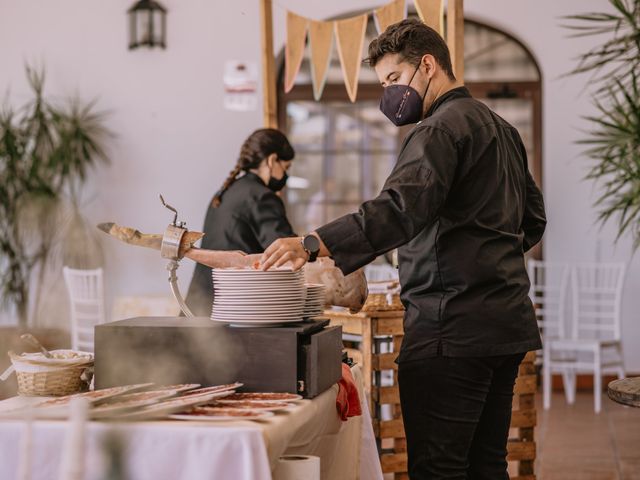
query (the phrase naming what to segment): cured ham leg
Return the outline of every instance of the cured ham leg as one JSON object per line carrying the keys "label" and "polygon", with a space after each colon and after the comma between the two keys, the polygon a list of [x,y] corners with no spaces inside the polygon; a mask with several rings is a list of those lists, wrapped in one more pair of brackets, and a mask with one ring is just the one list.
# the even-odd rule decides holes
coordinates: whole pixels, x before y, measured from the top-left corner
{"label": "cured ham leg", "polygon": [[[363,306],[368,294],[367,285],[363,272],[359,270],[345,277],[330,258],[319,258],[316,262],[306,264],[305,269],[305,275],[307,283],[317,283],[324,284],[326,288],[326,304],[347,307],[353,312],[359,311]],[[212,268],[259,268],[261,254],[249,255],[242,252],[234,251],[222,251],[202,249],[192,246],[205,235],[200,232],[194,232],[188,231],[183,235],[180,247],[180,255]],[[160,251],[163,234],[145,234],[133,228],[120,226],[114,223],[103,223],[98,225],[99,229],[112,236],[128,244],[154,249]]]}

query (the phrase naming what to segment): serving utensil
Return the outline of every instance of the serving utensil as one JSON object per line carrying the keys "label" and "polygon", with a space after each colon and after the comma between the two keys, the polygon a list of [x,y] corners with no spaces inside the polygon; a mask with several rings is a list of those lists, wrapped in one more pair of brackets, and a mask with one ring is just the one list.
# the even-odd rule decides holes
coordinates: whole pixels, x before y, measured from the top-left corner
{"label": "serving utensil", "polygon": [[27,333],[20,336],[20,337],[24,342],[29,344],[34,347],[39,349],[45,357],[50,359],[54,358],[52,354],[31,334]]}

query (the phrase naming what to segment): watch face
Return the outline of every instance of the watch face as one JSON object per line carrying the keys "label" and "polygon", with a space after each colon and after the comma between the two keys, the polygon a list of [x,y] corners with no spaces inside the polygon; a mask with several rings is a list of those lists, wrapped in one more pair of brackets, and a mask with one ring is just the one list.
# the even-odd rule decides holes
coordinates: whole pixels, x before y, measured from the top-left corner
{"label": "watch face", "polygon": [[320,244],[318,238],[312,235],[309,235],[304,238],[304,248],[309,251],[311,252],[315,252],[319,250]]}

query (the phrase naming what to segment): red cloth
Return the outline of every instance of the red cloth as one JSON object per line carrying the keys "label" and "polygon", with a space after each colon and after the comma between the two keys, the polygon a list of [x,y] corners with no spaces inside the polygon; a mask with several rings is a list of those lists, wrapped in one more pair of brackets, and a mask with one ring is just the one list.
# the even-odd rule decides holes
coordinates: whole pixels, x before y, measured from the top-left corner
{"label": "red cloth", "polygon": [[346,421],[349,417],[362,415],[361,406],[358,391],[351,371],[348,365],[342,362],[342,378],[338,383],[339,389],[336,400],[336,405],[337,411],[342,421]]}

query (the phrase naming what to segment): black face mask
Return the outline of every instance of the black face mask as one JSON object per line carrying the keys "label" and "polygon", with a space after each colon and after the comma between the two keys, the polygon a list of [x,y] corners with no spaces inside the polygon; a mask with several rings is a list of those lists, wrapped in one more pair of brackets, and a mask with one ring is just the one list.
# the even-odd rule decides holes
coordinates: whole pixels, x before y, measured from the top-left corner
{"label": "black face mask", "polygon": [[383,95],[380,102],[380,110],[397,126],[401,126],[421,121],[423,117],[423,109],[424,101],[430,85],[431,80],[430,78],[425,91],[422,96],[410,85],[419,68],[419,64],[411,78],[408,85],[390,85],[384,88]]}
{"label": "black face mask", "polygon": [[283,168],[283,176],[281,179],[277,179],[272,176],[270,178],[267,187],[274,192],[278,192],[282,190],[286,185],[288,178],[287,172]]}

